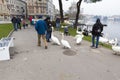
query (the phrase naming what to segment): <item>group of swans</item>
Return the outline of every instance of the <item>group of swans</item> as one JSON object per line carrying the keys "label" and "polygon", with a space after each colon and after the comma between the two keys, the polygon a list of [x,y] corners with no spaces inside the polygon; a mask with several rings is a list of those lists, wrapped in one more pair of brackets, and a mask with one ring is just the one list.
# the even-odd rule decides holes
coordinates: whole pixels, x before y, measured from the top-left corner
{"label": "group of swans", "polygon": [[[60,33],[62,34],[61,44],[59,40],[55,35],[54,37],[53,26],[52,28],[52,33],[51,38],[53,42],[54,43],[58,45],[61,45],[62,44],[64,48],[66,48],[70,49],[71,47],[68,41],[64,39],[64,33]],[[115,53],[116,54],[120,54],[120,46],[117,46],[117,38],[116,38],[113,40],[108,40],[107,38],[101,37],[100,38],[100,42],[106,43],[107,42],[111,43],[112,45],[112,49]],[[80,44],[82,40],[82,38],[85,36],[81,34],[77,34],[75,37],[76,41],[76,44]],[[77,32],[77,31],[76,30],[76,32]]]}
{"label": "group of swans", "polygon": [[55,36],[54,35],[53,29],[54,29],[52,26],[52,31],[51,38],[53,42],[54,43],[58,45],[61,45],[62,44],[64,47],[65,48],[69,48],[70,50],[71,47],[68,41],[64,39],[64,34],[62,32],[62,36],[61,43],[60,42],[58,38]]}

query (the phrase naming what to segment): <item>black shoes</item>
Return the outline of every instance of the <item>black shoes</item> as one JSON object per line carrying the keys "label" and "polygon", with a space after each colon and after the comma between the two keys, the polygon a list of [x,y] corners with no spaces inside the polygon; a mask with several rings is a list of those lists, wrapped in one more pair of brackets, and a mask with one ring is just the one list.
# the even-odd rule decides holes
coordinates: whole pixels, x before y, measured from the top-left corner
{"label": "black shoes", "polygon": [[99,47],[91,46],[89,47],[96,49],[94,48],[98,48]]}
{"label": "black shoes", "polygon": [[45,46],[45,50],[46,49],[49,47]]}

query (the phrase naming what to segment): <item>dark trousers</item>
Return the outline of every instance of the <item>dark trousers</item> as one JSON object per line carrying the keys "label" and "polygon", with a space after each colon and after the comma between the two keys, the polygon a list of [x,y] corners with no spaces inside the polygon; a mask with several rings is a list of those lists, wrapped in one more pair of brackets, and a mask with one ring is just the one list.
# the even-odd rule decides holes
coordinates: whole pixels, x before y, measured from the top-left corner
{"label": "dark trousers", "polygon": [[17,23],[13,23],[14,31],[17,31],[18,27],[17,29]]}
{"label": "dark trousers", "polygon": [[51,31],[47,31],[46,38],[49,43],[50,40],[52,31],[51,33]]}
{"label": "dark trousers", "polygon": [[17,23],[17,26],[20,30],[21,28],[21,23]]}
{"label": "dark trousers", "polygon": [[[98,48],[99,40],[99,36],[92,35],[92,45],[94,48],[94,45],[97,49]],[[96,45],[95,44],[96,41]],[[96,37],[96,40],[95,39]]]}

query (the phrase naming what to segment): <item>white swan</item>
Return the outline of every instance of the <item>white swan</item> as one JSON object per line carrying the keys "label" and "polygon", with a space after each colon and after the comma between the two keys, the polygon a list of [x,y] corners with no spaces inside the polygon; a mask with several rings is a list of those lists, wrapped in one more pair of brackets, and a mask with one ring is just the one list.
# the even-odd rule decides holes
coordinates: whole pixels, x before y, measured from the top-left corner
{"label": "white swan", "polygon": [[60,42],[58,38],[53,35],[53,30],[54,28],[52,26],[52,31],[51,38],[53,42],[54,43],[58,45],[60,45]]}
{"label": "white swan", "polygon": [[108,38],[108,34],[104,35],[104,36],[99,38],[99,41],[102,43],[108,43],[109,39]]}
{"label": "white swan", "polygon": [[79,31],[78,28],[78,26],[76,32],[77,34],[81,34],[82,36],[83,31]]}
{"label": "white swan", "polygon": [[66,48],[71,48],[71,47],[68,41],[66,40],[64,40],[64,34],[62,32],[62,37],[61,42],[65,49]]}
{"label": "white swan", "polygon": [[104,37],[100,37],[99,41],[102,43],[107,43],[109,40],[108,39]]}
{"label": "white swan", "polygon": [[77,35],[76,42],[76,44],[80,44],[82,40],[82,37],[83,39],[84,35]]}
{"label": "white swan", "polygon": [[112,45],[115,45],[115,43],[118,44],[118,41],[116,37],[115,39],[109,40],[108,43]]}
{"label": "white swan", "polygon": [[74,38],[76,39],[80,37],[82,37],[83,39],[84,35],[77,34]]}
{"label": "white swan", "polygon": [[113,54],[120,54],[120,47],[119,45],[118,47],[116,42],[113,46],[112,44],[112,49],[115,53]]}

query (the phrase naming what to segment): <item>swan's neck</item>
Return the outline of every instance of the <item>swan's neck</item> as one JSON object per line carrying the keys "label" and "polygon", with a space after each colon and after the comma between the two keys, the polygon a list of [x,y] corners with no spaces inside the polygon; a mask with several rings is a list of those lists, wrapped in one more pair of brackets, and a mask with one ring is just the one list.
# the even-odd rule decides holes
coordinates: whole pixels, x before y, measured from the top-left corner
{"label": "swan's neck", "polygon": [[62,39],[64,39],[64,34],[62,34]]}

